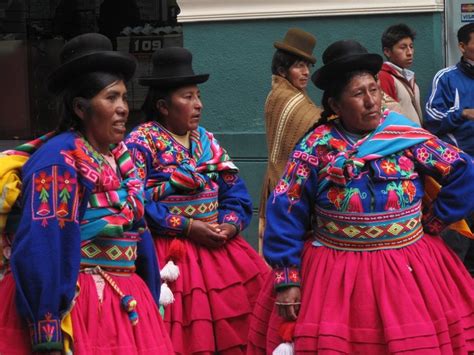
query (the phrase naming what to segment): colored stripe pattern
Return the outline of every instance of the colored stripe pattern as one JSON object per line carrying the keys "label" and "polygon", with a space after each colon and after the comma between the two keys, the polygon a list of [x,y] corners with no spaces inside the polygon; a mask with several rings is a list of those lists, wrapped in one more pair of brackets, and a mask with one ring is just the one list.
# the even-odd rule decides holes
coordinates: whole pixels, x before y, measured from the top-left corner
{"label": "colored stripe pattern", "polygon": [[421,222],[421,204],[419,201],[417,204],[407,209],[377,213],[343,213],[326,210],[316,207],[316,214],[317,226],[314,231],[314,237],[316,241],[328,247],[339,250],[352,251],[367,251],[402,248],[415,242],[422,237],[424,233]]}

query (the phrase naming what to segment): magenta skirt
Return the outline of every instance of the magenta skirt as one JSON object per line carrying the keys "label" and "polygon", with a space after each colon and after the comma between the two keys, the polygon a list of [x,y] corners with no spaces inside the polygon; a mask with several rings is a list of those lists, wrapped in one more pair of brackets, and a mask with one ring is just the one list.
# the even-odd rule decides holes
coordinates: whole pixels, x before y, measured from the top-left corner
{"label": "magenta skirt", "polygon": [[[80,273],[79,278],[80,292],[71,313],[74,337],[73,354],[96,355],[151,354],[174,354],[171,343],[156,305],[146,285],[140,277],[135,274],[127,277],[112,276],[123,293],[133,295],[137,301],[137,311],[139,315],[138,325],[132,326],[127,315],[120,307],[120,298],[114,290],[106,282],[102,302],[99,302],[95,283],[91,275]],[[32,353],[27,327],[18,316],[14,302],[15,286],[12,275],[8,274],[0,284],[0,298],[2,302],[0,309],[0,354],[25,355]]]}
{"label": "magenta skirt", "polygon": [[[302,303],[295,329],[294,340],[296,354],[455,354],[467,354],[474,351],[474,281],[458,258],[439,237],[426,236],[409,246],[400,249],[366,252],[340,251],[325,247],[314,247],[310,241],[306,243],[302,257]],[[276,313],[273,285],[269,278],[260,295],[251,322],[248,350],[248,354],[270,354],[281,341],[277,332],[281,320]]]}
{"label": "magenta skirt", "polygon": [[[249,319],[252,312],[260,289],[269,272],[269,268],[262,259],[242,237],[238,236],[219,249],[208,249],[183,239],[186,251],[186,255],[183,260],[177,263],[180,269],[180,275],[177,280],[169,285],[175,297],[175,302],[165,308],[164,320],[175,350],[177,354],[244,354],[246,349],[249,326]],[[168,248],[173,239],[157,237],[155,241],[158,258],[161,266],[167,263]]]}

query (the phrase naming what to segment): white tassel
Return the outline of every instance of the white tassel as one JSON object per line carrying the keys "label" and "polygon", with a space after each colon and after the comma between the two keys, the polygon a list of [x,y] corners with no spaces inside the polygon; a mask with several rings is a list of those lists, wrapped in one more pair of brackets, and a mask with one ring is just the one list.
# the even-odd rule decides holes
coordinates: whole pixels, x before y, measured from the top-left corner
{"label": "white tassel", "polygon": [[160,272],[161,279],[168,282],[172,282],[176,280],[179,276],[180,275],[179,268],[174,262],[170,260],[162,269]]}
{"label": "white tassel", "polygon": [[282,343],[276,348],[275,348],[272,354],[273,355],[294,355],[294,344],[292,341],[291,343],[285,342],[286,343]]}
{"label": "white tassel", "polygon": [[175,300],[174,296],[172,292],[168,286],[164,281],[161,286],[160,297],[159,301],[160,305],[166,306],[174,302]]}

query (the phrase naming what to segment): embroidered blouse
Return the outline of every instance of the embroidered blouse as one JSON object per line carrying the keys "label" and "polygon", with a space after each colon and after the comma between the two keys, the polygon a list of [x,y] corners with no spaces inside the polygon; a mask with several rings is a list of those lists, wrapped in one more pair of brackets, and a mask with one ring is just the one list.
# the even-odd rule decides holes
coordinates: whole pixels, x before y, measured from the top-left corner
{"label": "embroidered blouse", "polygon": [[[474,210],[473,200],[474,190],[474,168],[470,157],[455,147],[444,142],[420,128],[415,128],[411,121],[398,114],[392,112],[381,123],[381,128],[359,141],[354,141],[338,127],[338,121],[316,127],[303,138],[292,153],[283,175],[269,199],[267,210],[267,226],[265,234],[264,255],[278,278],[276,285],[282,287],[299,284],[300,254],[302,250],[306,231],[311,229],[314,207],[346,213],[369,213],[404,209],[419,203],[424,194],[422,177],[429,174],[443,186],[429,211],[424,211],[422,220],[425,232],[438,233],[446,225],[463,218]],[[370,152],[360,153],[368,148]],[[365,139],[367,144],[362,146]]]}
{"label": "embroidered blouse", "polygon": [[160,236],[184,236],[191,217],[214,223],[229,223],[235,225],[239,231],[245,228],[250,222],[252,211],[252,204],[243,180],[239,177],[237,168],[230,159],[227,153],[219,144],[212,134],[201,127],[190,133],[190,148],[188,149],[173,138],[172,134],[157,122],[148,122],[135,128],[126,139],[126,143],[130,150],[141,178],[145,180],[147,198],[146,211],[147,221],[153,232]]}
{"label": "embroidered blouse", "polygon": [[[140,187],[132,179],[134,168],[123,143],[114,149],[120,167],[123,174],[120,179],[116,173],[94,149],[78,133],[68,132],[53,137],[34,153],[23,167],[22,174],[23,189],[21,202],[22,213],[19,225],[14,237],[10,265],[15,279],[17,292],[16,299],[19,313],[28,322],[34,351],[57,350],[62,349],[61,318],[69,311],[76,289],[76,284],[81,266],[81,247],[84,242],[95,240],[95,231],[101,230],[102,237],[111,234],[136,231],[144,210],[140,214]],[[159,299],[160,281],[157,262],[149,232],[143,232],[136,244],[137,255],[132,262],[130,273],[135,270],[147,283],[157,303]],[[88,209],[104,206],[99,201],[107,200],[113,204],[107,207],[109,217],[101,217],[87,222],[84,218]],[[127,185],[125,196],[117,190],[121,185]]]}

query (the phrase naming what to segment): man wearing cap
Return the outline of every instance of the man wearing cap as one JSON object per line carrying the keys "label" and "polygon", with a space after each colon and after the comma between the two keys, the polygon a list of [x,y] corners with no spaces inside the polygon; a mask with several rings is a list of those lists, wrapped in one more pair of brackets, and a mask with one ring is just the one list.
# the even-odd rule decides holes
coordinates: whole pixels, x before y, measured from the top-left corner
{"label": "man wearing cap", "polygon": [[317,39],[311,34],[296,28],[290,28],[282,41],[274,42],[275,51],[272,62],[272,87],[265,104],[265,119],[268,155],[268,164],[261,194],[259,218],[259,250],[261,250],[263,232],[265,227],[265,214],[266,202],[269,195],[276,185],[283,172],[290,153],[297,142],[310,127],[319,119],[321,111],[307,95],[306,88],[310,75],[310,69],[317,60],[312,53]]}

